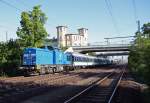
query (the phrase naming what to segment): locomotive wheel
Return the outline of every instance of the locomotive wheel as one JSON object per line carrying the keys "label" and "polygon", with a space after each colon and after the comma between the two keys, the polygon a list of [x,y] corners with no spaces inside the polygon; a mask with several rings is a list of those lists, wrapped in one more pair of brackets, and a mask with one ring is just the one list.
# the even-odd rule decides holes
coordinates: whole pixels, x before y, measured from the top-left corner
{"label": "locomotive wheel", "polygon": [[45,70],[45,68],[41,68],[40,71],[40,75],[42,75],[46,73]]}
{"label": "locomotive wheel", "polygon": [[64,71],[67,72],[69,72],[70,68],[71,67],[66,66],[65,68],[64,66]]}

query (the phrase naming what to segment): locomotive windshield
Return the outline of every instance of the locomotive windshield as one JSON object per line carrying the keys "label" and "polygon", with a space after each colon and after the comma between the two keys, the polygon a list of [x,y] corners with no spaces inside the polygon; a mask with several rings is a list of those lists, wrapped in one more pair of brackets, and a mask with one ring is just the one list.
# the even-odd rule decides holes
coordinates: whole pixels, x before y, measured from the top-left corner
{"label": "locomotive windshield", "polygon": [[46,48],[50,50],[54,50],[54,47],[50,46],[42,46],[39,48],[44,49]]}

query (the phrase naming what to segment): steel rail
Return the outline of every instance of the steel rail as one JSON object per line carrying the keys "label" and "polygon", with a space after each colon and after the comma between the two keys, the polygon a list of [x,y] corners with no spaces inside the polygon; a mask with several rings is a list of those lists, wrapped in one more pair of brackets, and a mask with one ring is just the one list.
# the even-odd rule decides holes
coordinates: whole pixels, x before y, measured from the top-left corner
{"label": "steel rail", "polygon": [[110,98],[109,99],[108,103],[112,103],[111,102],[116,92],[116,90],[117,90],[120,83],[122,79],[123,75],[125,71],[125,68],[122,73],[116,86],[114,90],[113,89],[113,93],[112,93]]}
{"label": "steel rail", "polygon": [[115,72],[113,72],[109,74],[102,79],[97,80],[94,82],[88,87],[74,96],[64,102],[65,103],[69,103],[77,98],[81,95],[95,86],[97,85],[95,84],[98,84],[104,81],[105,80]]}

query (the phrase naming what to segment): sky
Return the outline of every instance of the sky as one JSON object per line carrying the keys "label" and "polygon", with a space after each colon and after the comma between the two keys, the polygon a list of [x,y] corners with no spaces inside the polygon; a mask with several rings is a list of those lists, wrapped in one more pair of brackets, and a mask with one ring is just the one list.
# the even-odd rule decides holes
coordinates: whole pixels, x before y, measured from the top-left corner
{"label": "sky", "polygon": [[[88,28],[88,36],[89,34],[88,40],[90,43],[103,42],[105,41],[104,38],[122,36],[120,37],[127,36],[133,36],[134,34],[137,30],[137,25],[136,20],[140,20],[141,24],[141,26],[145,23],[150,22],[150,8],[149,3],[150,5],[150,0],[0,0],[0,41],[6,41],[6,31],[8,35],[8,39],[12,38],[16,40],[17,37],[16,33],[17,27],[20,27],[20,16],[22,11],[31,11],[34,5],[41,5],[41,8],[48,18],[47,22],[45,25],[47,31],[50,35],[49,39],[57,35],[56,30],[56,26],[58,26],[62,25],[68,26],[68,33],[77,33],[77,29],[84,27],[83,28]],[[8,3],[6,3],[2,2],[4,1]]]}

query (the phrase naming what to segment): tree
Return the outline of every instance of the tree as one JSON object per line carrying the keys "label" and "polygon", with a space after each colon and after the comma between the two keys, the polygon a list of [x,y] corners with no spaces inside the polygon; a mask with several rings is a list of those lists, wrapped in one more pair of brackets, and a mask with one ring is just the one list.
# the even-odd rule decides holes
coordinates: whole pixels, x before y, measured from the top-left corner
{"label": "tree", "polygon": [[133,72],[137,74],[138,74],[138,76],[142,81],[146,81],[148,85],[149,84],[150,86],[150,74],[149,76],[150,70],[150,23],[145,23],[147,24],[144,24],[142,28],[142,32],[136,32],[136,38],[134,43],[134,47],[131,48],[129,56],[129,67],[132,71]]}
{"label": "tree", "polygon": [[150,23],[145,23],[147,24],[144,24],[142,28],[143,34],[146,34],[144,35],[148,38],[150,38]]}
{"label": "tree", "polygon": [[8,75],[13,75],[14,73],[14,76],[16,72],[15,72],[21,64],[21,59],[22,49],[20,47],[19,41],[17,40],[8,40],[10,41],[3,43],[5,42],[0,42],[0,75],[4,73]]}
{"label": "tree", "polygon": [[46,15],[44,14],[40,8],[40,6],[37,6],[33,7],[33,10],[28,12],[22,12],[21,17],[21,22],[20,20],[21,27],[18,27],[17,32],[16,32],[18,37],[19,37],[21,41],[20,45],[21,44],[25,47],[38,47],[43,45],[43,43],[44,39],[48,36],[48,32],[47,34],[45,27],[44,29],[44,24],[46,23],[47,19]]}
{"label": "tree", "polygon": [[0,68],[2,68],[4,63],[8,62],[7,61],[6,57],[7,55],[7,54],[6,50],[7,52],[6,43],[0,42]]}

